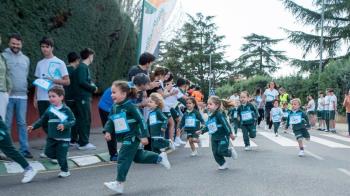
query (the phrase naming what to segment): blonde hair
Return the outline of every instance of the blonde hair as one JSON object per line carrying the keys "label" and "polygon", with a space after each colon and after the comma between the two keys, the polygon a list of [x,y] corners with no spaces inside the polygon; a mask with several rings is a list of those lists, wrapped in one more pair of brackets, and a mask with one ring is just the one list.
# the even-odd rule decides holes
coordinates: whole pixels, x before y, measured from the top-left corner
{"label": "blonde hair", "polygon": [[165,108],[164,107],[164,100],[161,94],[157,93],[153,93],[150,95],[150,99],[155,102],[157,106],[161,109]]}
{"label": "blonde hair", "polygon": [[301,100],[299,98],[295,98],[291,100],[291,103],[296,102],[298,102],[299,106],[301,105]]}
{"label": "blonde hair", "polygon": [[245,94],[248,98],[250,97],[248,91],[242,91],[241,94]]}
{"label": "blonde hair", "polygon": [[231,107],[234,107],[235,105],[235,101],[223,99],[221,99],[222,104],[225,109],[227,109]]}
{"label": "blonde hair", "polygon": [[208,99],[208,103],[210,101],[214,103],[216,105],[218,105],[218,109],[222,109],[222,103],[221,99],[217,96],[210,96]]}

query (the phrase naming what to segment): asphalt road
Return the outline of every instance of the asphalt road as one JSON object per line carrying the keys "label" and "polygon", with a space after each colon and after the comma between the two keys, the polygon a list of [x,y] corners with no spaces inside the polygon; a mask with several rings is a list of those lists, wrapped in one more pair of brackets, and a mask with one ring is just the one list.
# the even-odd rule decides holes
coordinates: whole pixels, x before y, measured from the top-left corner
{"label": "asphalt road", "polygon": [[[239,157],[236,161],[228,159],[229,169],[222,171],[217,170],[217,165],[214,160],[209,146],[199,147],[199,157],[190,157],[190,148],[182,147],[168,156],[172,166],[172,170],[167,170],[159,165],[150,165],[132,164],[125,186],[125,195],[157,195],[161,196],[178,195],[211,195],[274,196],[308,196],[312,195],[323,196],[350,196],[350,139],[342,136],[323,135],[316,131],[311,131],[311,136],[316,136],[314,141],[306,143],[306,157],[297,157],[298,147],[288,145],[296,144],[293,135],[281,133],[277,140],[270,132],[259,130],[260,134],[253,141],[257,146],[253,151],[245,152],[241,146],[236,147]],[[22,175],[17,175],[0,177],[0,196],[24,196],[29,195],[33,196],[62,195],[114,195],[103,186],[103,182],[115,179],[116,164],[109,165],[99,165],[80,169],[72,170],[70,178],[60,179],[56,176],[58,172],[40,173],[30,184],[19,184]],[[239,144],[238,140],[233,143]]]}

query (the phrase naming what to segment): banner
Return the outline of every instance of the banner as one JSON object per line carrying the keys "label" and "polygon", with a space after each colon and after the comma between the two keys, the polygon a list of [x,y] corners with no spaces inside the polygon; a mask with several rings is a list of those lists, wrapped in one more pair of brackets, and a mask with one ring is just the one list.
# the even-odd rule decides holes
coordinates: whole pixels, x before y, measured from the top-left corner
{"label": "banner", "polygon": [[160,39],[162,33],[166,25],[166,23],[170,16],[176,4],[176,0],[144,0],[143,14],[141,31],[142,31],[140,51],[140,54],[144,52],[148,52],[153,54],[155,50]]}

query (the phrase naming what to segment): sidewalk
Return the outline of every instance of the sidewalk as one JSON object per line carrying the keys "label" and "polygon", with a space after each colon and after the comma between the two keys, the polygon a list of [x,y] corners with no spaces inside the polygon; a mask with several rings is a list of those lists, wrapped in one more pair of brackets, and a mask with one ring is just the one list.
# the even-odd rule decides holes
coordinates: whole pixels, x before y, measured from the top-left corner
{"label": "sidewalk", "polygon": [[[106,142],[100,129],[92,129],[90,135],[90,143],[94,144],[98,148],[95,150],[88,150],[84,151],[70,146],[69,152],[69,156],[68,163],[70,168],[82,167],[94,165],[99,164],[109,163],[109,156]],[[40,171],[59,170],[59,165],[51,162],[48,158],[40,158],[40,153],[43,153],[43,148],[45,144],[46,138],[34,140],[29,142],[30,147],[30,151],[34,157],[33,159],[27,159],[30,164],[35,168]],[[19,164],[11,161],[0,160],[0,176],[12,174],[22,173],[23,171]],[[17,142],[15,145],[18,149],[19,145]]]}

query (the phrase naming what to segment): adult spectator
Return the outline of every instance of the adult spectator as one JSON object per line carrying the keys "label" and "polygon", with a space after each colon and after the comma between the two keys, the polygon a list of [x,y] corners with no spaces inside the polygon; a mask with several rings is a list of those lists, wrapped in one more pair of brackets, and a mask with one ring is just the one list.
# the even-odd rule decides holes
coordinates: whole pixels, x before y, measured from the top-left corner
{"label": "adult spectator", "polygon": [[[7,64],[5,59],[1,54],[0,57],[0,115],[4,120],[6,116],[6,112],[8,101],[8,95],[12,87],[11,85],[11,81]],[[1,35],[0,37],[0,46],[1,44]]]}
{"label": "adult spectator", "polygon": [[139,58],[139,65],[135,65],[130,68],[128,72],[128,81],[132,81],[134,76],[135,76],[140,73],[143,73],[149,76],[151,64],[155,61],[155,56],[147,52],[146,52],[142,54],[141,55]]}
{"label": "adult spectator", "polygon": [[9,36],[9,48],[6,48],[2,54],[6,61],[8,68],[8,73],[10,77],[12,84],[12,89],[9,95],[9,101],[7,106],[6,119],[6,125],[11,129],[14,112],[16,116],[16,120],[17,132],[19,136],[20,149],[20,153],[26,158],[33,158],[33,157],[29,150],[28,138],[26,121],[27,107],[27,98],[28,100],[27,92],[28,84],[27,80],[29,71],[30,61],[28,57],[22,53],[22,37],[18,34],[13,34]]}
{"label": "adult spectator", "polygon": [[347,94],[346,93],[343,103],[344,108],[345,106],[347,116],[348,130],[348,135],[350,138],[350,89]]}
{"label": "adult spectator", "polygon": [[[77,112],[75,100],[74,100],[76,89],[75,90],[76,84],[76,79],[74,76],[74,72],[80,63],[80,59],[79,55],[75,52],[72,52],[67,55],[68,63],[67,68],[70,80],[70,84],[69,86],[65,86],[65,102],[67,105],[71,110],[75,116],[75,118],[78,114]],[[78,147],[78,142],[77,144],[78,138],[78,133],[75,124],[71,129],[71,137],[70,146],[77,147]]]}
{"label": "adult spectator", "polygon": [[[111,96],[112,92],[111,91],[111,86],[104,91],[104,92],[100,100],[98,105],[100,118],[102,123],[103,128],[108,120],[109,114],[111,111],[113,105],[113,101]],[[117,146],[116,134],[115,133],[111,133],[111,138],[113,138],[109,141],[107,141],[107,145],[110,157],[110,161],[117,161],[118,157]]]}
{"label": "adult spectator", "polygon": [[262,93],[260,88],[259,88],[257,89],[256,90],[255,97],[255,101],[258,111],[259,116],[258,119],[258,125],[259,127],[261,122],[264,118],[264,102],[262,100]]}
{"label": "adult spectator", "polygon": [[280,106],[282,107],[284,103],[288,103],[288,108],[291,109],[291,107],[290,100],[291,100],[289,95],[283,87],[280,87],[279,90],[280,95],[279,96]]}
{"label": "adult spectator", "polygon": [[307,113],[310,123],[311,127],[314,127],[316,123],[316,119],[315,114],[316,105],[314,100],[312,96],[310,94],[307,98],[308,104],[307,102],[306,109]]}
{"label": "adult spectator", "polygon": [[335,115],[337,111],[337,98],[334,94],[334,90],[330,88],[330,89],[327,90],[327,96],[325,97],[325,101],[326,119],[326,124],[327,128],[326,132],[328,132],[330,131],[334,133],[336,132],[335,127]]}
{"label": "adult spectator", "polygon": [[73,76],[76,80],[76,84],[74,88],[76,92],[74,96],[77,111],[76,122],[76,127],[78,134],[78,138],[79,150],[92,150],[96,149],[96,146],[90,143],[89,140],[91,124],[91,101],[93,93],[97,93],[98,89],[96,85],[92,82],[90,74],[89,66],[93,61],[95,52],[89,48],[85,48],[80,52],[80,56],[82,60],[78,67],[74,72]]}
{"label": "adult spectator", "polygon": [[[279,94],[277,90],[276,89],[277,87],[275,82],[273,81],[269,83],[268,88],[264,91],[263,98],[264,99],[262,99],[265,104],[265,114],[266,124],[270,130],[272,127],[272,122],[270,119],[270,112],[273,106],[273,102],[274,100],[278,100],[278,96]],[[264,128],[267,129],[267,127]]]}

